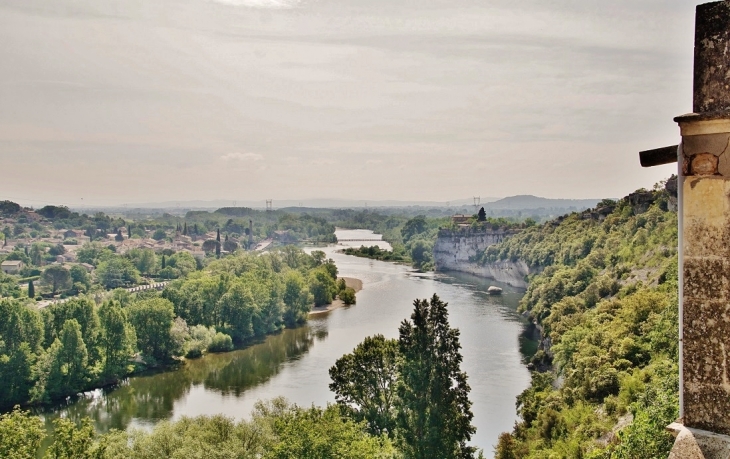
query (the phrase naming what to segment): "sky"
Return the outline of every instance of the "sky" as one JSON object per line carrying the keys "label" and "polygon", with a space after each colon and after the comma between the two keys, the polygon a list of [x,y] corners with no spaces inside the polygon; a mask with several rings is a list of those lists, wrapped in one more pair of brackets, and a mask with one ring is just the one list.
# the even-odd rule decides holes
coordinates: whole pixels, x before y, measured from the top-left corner
{"label": "sky", "polygon": [[332,198],[371,200],[393,199],[447,201],[475,196],[496,197],[525,194],[556,198],[619,197],[668,177],[677,165],[641,169],[637,151],[679,143],[679,131],[672,118],[691,110],[694,1],[673,0],[307,0],[0,0],[0,197],[27,205],[64,204],[72,207],[183,200],[259,200]]}

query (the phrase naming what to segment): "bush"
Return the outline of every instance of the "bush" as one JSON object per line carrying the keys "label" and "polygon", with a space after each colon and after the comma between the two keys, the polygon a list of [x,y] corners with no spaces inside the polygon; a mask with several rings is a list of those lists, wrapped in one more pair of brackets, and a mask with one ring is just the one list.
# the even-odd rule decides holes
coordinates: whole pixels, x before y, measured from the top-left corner
{"label": "bush", "polygon": [[339,295],[339,296],[342,301],[347,305],[351,305],[356,303],[356,294],[355,290],[349,287],[348,287],[341,291]]}
{"label": "bush", "polygon": [[222,333],[218,332],[213,338],[211,343],[208,347],[208,352],[227,352],[233,350],[233,344],[232,339],[229,335]]}
{"label": "bush", "polygon": [[205,344],[199,340],[192,340],[186,343],[185,350],[185,357],[190,359],[194,358],[198,358],[202,356],[203,352],[206,348]]}

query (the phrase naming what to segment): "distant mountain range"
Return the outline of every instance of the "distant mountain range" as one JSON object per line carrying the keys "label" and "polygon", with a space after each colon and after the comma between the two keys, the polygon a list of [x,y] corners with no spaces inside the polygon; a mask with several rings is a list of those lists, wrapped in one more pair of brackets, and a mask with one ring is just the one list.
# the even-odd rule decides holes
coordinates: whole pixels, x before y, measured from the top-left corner
{"label": "distant mountain range", "polygon": [[552,199],[539,197],[531,195],[519,195],[504,198],[488,203],[483,206],[486,210],[497,210],[508,209],[513,210],[542,209],[567,209],[574,208],[579,209],[594,208],[602,199]]}

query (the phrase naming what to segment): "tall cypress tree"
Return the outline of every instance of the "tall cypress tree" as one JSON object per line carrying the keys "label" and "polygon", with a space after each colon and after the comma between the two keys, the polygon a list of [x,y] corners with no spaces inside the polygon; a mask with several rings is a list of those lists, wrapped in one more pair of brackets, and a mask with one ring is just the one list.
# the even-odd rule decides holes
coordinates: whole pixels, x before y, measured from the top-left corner
{"label": "tall cypress tree", "polygon": [[220,229],[217,229],[217,232],[216,241],[220,243]]}
{"label": "tall cypress tree", "polygon": [[449,327],[447,305],[435,293],[430,300],[415,300],[412,321],[405,321],[400,325],[399,350],[402,357],[400,369],[402,383],[398,390],[401,406],[398,412],[397,422],[402,436],[404,456],[409,459],[423,459],[438,458],[442,459],[473,458],[476,449],[465,444],[476,431],[471,423],[473,416],[468,395],[470,389],[467,383],[467,375],[459,369],[463,358],[460,353],[459,330]]}
{"label": "tall cypress tree", "polygon": [[183,235],[186,235],[186,237],[188,233],[187,224],[185,221],[183,228]]}
{"label": "tall cypress tree", "polygon": [[166,258],[164,254],[163,254],[161,262],[161,268],[164,269],[166,268]]}
{"label": "tall cypress tree", "polygon": [[127,226],[128,238],[131,239],[131,232],[132,226],[131,224]]}
{"label": "tall cypress tree", "polygon": [[28,297],[31,298],[35,298],[35,292],[33,280],[30,280],[28,283]]}

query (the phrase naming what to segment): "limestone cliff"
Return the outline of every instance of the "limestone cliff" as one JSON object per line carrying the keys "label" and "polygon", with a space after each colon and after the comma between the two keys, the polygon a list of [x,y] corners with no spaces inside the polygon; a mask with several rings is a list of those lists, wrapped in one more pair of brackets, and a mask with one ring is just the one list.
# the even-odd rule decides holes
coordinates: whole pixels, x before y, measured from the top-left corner
{"label": "limestone cliff", "polygon": [[437,271],[456,271],[468,273],[481,277],[488,278],[520,288],[527,288],[525,277],[532,272],[528,265],[520,260],[514,262],[507,260],[484,264],[474,262],[476,256],[490,246],[499,243],[507,237],[516,233],[512,231],[475,229],[469,228],[458,230],[440,230],[434,248],[434,258]]}

